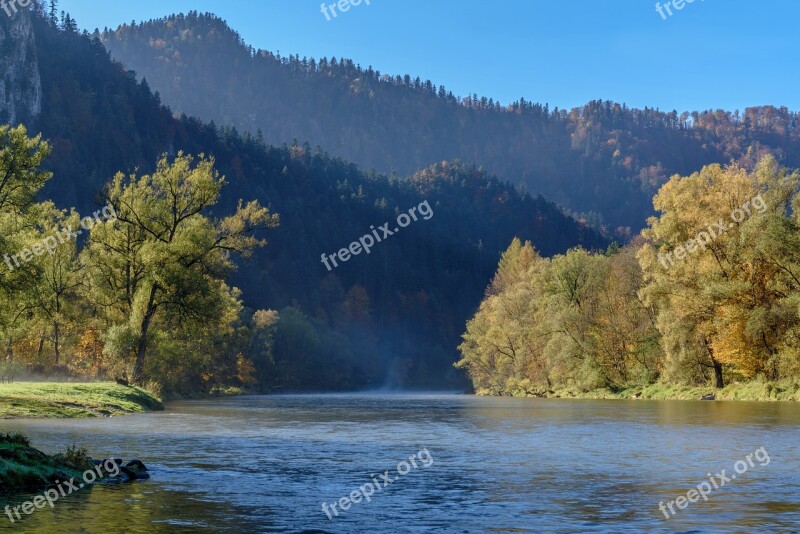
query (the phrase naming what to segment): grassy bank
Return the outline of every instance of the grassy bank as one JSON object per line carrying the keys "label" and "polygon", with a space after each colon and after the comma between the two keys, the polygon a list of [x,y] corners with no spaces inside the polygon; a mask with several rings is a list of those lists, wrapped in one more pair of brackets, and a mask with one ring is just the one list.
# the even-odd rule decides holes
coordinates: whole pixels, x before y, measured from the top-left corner
{"label": "grassy bank", "polygon": [[113,416],[164,409],[161,401],[143,389],[123,386],[113,383],[52,383],[20,382],[11,384],[0,384],[0,418],[71,418]]}
{"label": "grassy bank", "polygon": [[27,438],[20,434],[6,435],[0,433],[0,494],[5,494],[22,491],[33,491],[54,485],[57,480],[67,480],[66,475],[76,478],[80,476],[82,467],[72,462],[80,459],[73,450],[61,455],[51,456],[31,447]]}
{"label": "grassy bank", "polygon": [[[721,389],[716,389],[712,387],[698,387],[658,384],[654,384],[643,387],[633,387],[618,391],[613,391],[609,389],[600,389],[585,391],[569,388],[565,388],[543,393],[520,392],[519,397],[573,398],[586,399],[632,399],[667,400],[699,400],[703,395],[714,394],[716,400],[769,401],[800,401],[800,382],[789,380],[774,382],[765,382],[755,381],[744,383],[732,383]],[[485,391],[479,391],[478,395],[488,395],[492,393]]]}

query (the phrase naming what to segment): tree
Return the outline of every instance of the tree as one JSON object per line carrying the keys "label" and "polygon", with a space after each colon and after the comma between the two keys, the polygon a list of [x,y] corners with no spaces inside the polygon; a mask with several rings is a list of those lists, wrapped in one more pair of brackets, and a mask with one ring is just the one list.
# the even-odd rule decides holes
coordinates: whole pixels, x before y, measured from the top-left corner
{"label": "tree", "polygon": [[256,380],[264,386],[271,379],[275,378],[269,374],[274,372],[275,363],[273,351],[275,329],[280,318],[278,312],[273,310],[257,310],[252,316],[249,327],[249,334],[243,356],[254,365]]}
{"label": "tree", "polygon": [[281,355],[276,360],[277,373],[279,380],[278,387],[297,387],[301,377],[314,379],[323,376],[330,382],[330,376],[323,375],[319,355],[321,348],[320,336],[309,319],[299,310],[293,307],[288,307],[281,310],[274,334],[274,347],[276,355]]}
{"label": "tree", "polygon": [[50,0],[49,9],[49,21],[53,28],[57,27],[58,21],[58,0]]}
{"label": "tree", "polygon": [[49,144],[41,139],[41,134],[33,138],[28,138],[26,128],[22,125],[13,128],[3,124],[0,128],[0,215],[7,221],[8,217],[24,215],[30,207],[34,205],[36,200],[36,194],[53,175],[40,169],[41,162],[52,152]]}
{"label": "tree", "polygon": [[634,255],[637,244],[625,248],[613,247],[606,253],[592,253],[579,248],[549,259],[541,258],[527,241],[524,245],[516,238],[503,255],[496,274],[477,313],[468,323],[460,349],[463,358],[455,365],[468,370],[476,390],[496,394],[541,395],[555,387],[576,387],[585,391],[602,387],[618,388],[652,381],[657,376],[658,334],[655,328],[653,310],[640,300],[641,271]]}
{"label": "tree", "polygon": [[674,176],[655,196],[654,205],[662,215],[649,219],[649,228],[642,233],[650,240],[640,251],[639,258],[645,277],[644,298],[658,308],[658,322],[667,355],[667,372],[673,379],[681,375],[692,380],[705,380],[707,369],[713,371],[715,387],[724,387],[724,370],[745,377],[751,377],[772,367],[771,377],[776,377],[776,359],[781,347],[796,335],[797,309],[789,313],[798,288],[795,241],[796,223],[788,216],[790,201],[796,194],[800,176],[780,169],[772,157],[764,157],[752,174],[738,164],[725,167],[711,165],[687,177]]}
{"label": "tree", "polygon": [[41,218],[41,212],[36,207],[36,195],[52,175],[40,169],[40,165],[50,152],[50,146],[38,136],[29,139],[25,127],[21,125],[14,128],[3,124],[0,128],[0,296],[0,332],[6,343],[6,353],[8,358],[12,356],[14,340],[25,334],[24,325],[32,312],[30,305],[30,292],[39,281],[39,272],[19,257],[21,252],[36,239],[37,232],[36,227]]}
{"label": "tree", "polygon": [[[33,302],[32,307],[46,324],[45,329],[51,327],[55,366],[60,364],[62,336],[62,329],[66,323],[71,322],[71,313],[79,304],[78,290],[81,285],[80,273],[81,267],[78,261],[77,244],[75,240],[70,238],[61,240],[55,237],[66,229],[73,231],[80,225],[80,216],[74,212],[67,214],[48,203],[42,207],[47,211],[47,221],[40,236],[41,242],[46,244],[48,251],[35,265],[39,272],[39,280],[32,290]],[[40,339],[44,340],[44,333]]]}
{"label": "tree", "polygon": [[543,284],[548,268],[548,261],[540,257],[529,242],[523,243],[516,237],[502,256],[497,272],[477,313],[467,324],[467,330],[459,347],[463,358],[455,366],[468,369],[476,389],[499,394],[506,392],[528,394],[551,386],[549,363],[544,356],[546,336],[541,335],[544,324],[544,298]]}
{"label": "tree", "polygon": [[116,218],[97,224],[92,230],[83,259],[88,269],[88,281],[97,304],[117,328],[112,336],[129,342],[115,345],[133,356],[133,381],[141,385],[146,379],[145,367],[152,330],[167,327],[190,328],[199,324],[219,322],[225,314],[230,291],[223,281],[224,276],[234,268],[232,254],[248,257],[255,248],[264,246],[267,242],[254,236],[258,230],[275,228],[279,218],[255,202],[243,205],[241,201],[235,214],[220,220],[211,220],[204,213],[217,203],[224,181],[214,169],[214,160],[201,155],[198,161],[180,152],[172,162],[163,156],[152,175],[141,176],[117,174],[106,190],[106,200],[116,213]]}

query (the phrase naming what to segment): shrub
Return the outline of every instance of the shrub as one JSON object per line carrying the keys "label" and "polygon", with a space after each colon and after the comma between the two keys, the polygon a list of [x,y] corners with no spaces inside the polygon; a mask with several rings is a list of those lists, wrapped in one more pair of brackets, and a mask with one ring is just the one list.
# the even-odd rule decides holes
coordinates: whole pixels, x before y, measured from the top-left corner
{"label": "shrub", "polygon": [[0,443],[7,443],[21,445],[26,447],[30,447],[30,441],[28,437],[20,433],[9,433],[5,434],[0,434]]}
{"label": "shrub", "polygon": [[87,469],[93,466],[92,460],[86,449],[79,447],[75,444],[67,447],[66,452],[60,456],[65,461],[79,469]]}

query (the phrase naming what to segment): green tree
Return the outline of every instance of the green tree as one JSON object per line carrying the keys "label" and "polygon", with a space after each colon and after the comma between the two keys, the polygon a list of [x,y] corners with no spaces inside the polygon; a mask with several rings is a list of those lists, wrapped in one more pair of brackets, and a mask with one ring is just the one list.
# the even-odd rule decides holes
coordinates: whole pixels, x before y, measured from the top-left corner
{"label": "green tree", "polygon": [[25,334],[25,325],[32,315],[30,291],[38,284],[39,272],[19,257],[23,250],[35,241],[38,232],[37,227],[43,214],[36,206],[36,195],[52,175],[39,167],[50,152],[50,146],[38,136],[29,138],[25,127],[21,125],[13,128],[4,124],[0,128],[0,333],[6,342],[7,358],[12,355],[14,341]]}
{"label": "green tree", "polygon": [[[76,312],[80,302],[81,266],[78,260],[77,241],[64,234],[77,231],[80,224],[80,216],[73,211],[68,214],[47,203],[43,208],[46,213],[47,222],[42,227],[43,232],[38,236],[38,246],[47,248],[47,253],[34,263],[39,275],[38,282],[32,289],[32,308],[45,325],[45,333],[49,328],[52,333],[52,341],[55,365],[60,365],[64,327],[73,323],[79,318]],[[40,340],[40,353],[42,347]]]}
{"label": "green tree", "polygon": [[468,323],[460,349],[462,358],[455,366],[467,369],[477,391],[495,394],[541,395],[555,387],[576,387],[585,391],[602,387],[619,388],[633,384],[648,383],[656,378],[659,349],[653,309],[639,299],[642,277],[635,255],[637,245],[611,248],[606,254],[591,253],[579,248],[549,259],[541,258],[530,244],[515,239],[503,255],[496,274],[477,313]]}
{"label": "green tree", "polygon": [[230,290],[221,280],[234,268],[232,254],[248,257],[255,248],[263,246],[267,243],[254,235],[258,230],[275,228],[279,218],[255,202],[240,204],[235,214],[220,220],[212,220],[205,213],[217,203],[224,181],[214,169],[214,160],[201,155],[198,161],[180,152],[171,163],[166,156],[159,160],[155,173],[142,176],[117,174],[106,190],[106,200],[117,216],[93,227],[83,260],[87,267],[92,296],[116,328],[114,338],[127,340],[117,346],[121,355],[131,351],[133,358],[133,381],[140,384],[146,380],[145,367],[152,330],[163,333],[167,327],[190,328],[199,324],[214,324],[225,316]]}
{"label": "green tree", "polygon": [[275,365],[273,350],[275,329],[280,317],[276,310],[257,310],[253,315],[250,322],[248,338],[243,356],[253,363],[257,380],[261,384],[267,384],[273,377]]}
{"label": "green tree", "polygon": [[488,391],[494,394],[511,393],[527,394],[551,387],[549,363],[543,358],[546,339],[541,330],[544,325],[544,300],[543,281],[546,276],[548,261],[541,258],[533,248],[530,242],[523,243],[516,237],[502,256],[497,272],[486,292],[486,297],[474,317],[469,321],[459,349],[463,357],[455,366],[467,369],[477,391]]}

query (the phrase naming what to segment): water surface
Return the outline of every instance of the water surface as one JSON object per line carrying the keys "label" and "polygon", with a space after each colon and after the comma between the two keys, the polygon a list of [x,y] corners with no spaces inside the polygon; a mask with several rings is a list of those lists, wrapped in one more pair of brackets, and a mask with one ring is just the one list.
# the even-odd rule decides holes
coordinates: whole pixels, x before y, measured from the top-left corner
{"label": "water surface", "polygon": [[[152,481],[116,486],[96,486],[60,500],[53,509],[38,510],[14,526],[0,514],[0,528],[32,532],[536,532],[685,532],[800,531],[800,406],[788,403],[503,399],[453,395],[350,395],[252,397],[172,403],[164,413],[86,420],[0,421],[0,431],[24,431],[37,447],[52,454],[71,441],[85,445],[93,456],[139,457],[150,467]],[[769,465],[755,464],[744,473],[667,520],[659,509],[659,502],[674,500],[724,468],[730,477],[735,463],[762,446],[768,451]],[[387,470],[397,478],[397,465],[426,447],[434,462],[427,468],[420,465],[370,497],[329,520],[321,504],[336,502]]]}

